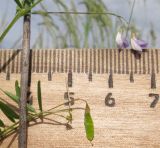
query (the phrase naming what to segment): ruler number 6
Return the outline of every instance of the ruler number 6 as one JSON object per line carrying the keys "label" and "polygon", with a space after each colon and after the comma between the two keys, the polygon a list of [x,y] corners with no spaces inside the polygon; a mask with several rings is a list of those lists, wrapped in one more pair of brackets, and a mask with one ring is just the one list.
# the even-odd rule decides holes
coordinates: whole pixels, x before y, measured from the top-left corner
{"label": "ruler number 6", "polygon": [[150,93],[149,96],[150,97],[155,97],[155,98],[151,104],[150,103],[150,108],[154,108],[158,102],[159,100],[159,94]]}
{"label": "ruler number 6", "polygon": [[112,98],[111,99],[112,93],[108,93],[108,94],[105,99],[105,105],[110,107],[114,107],[115,105],[115,100],[116,99]]}

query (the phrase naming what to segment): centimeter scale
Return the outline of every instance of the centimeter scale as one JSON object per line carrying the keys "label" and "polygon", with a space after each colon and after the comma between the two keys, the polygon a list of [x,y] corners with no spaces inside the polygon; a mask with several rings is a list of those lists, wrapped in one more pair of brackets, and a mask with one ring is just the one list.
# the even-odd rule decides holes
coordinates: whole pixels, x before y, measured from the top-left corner
{"label": "centimeter scale", "polygon": [[[79,98],[87,100],[91,107],[91,111],[95,126],[95,138],[93,142],[94,147],[149,147],[160,147],[160,103],[158,103],[160,91],[160,51],[157,49],[146,49],[140,54],[128,49],[123,50],[113,49],[53,49],[49,50],[31,50],[30,62],[31,84],[31,88],[33,101],[33,105],[37,105],[36,94],[37,89],[36,86],[38,80],[41,80],[42,84],[42,89],[43,103],[46,109],[62,103],[67,100],[66,89],[66,82],[69,88],[69,92],[72,99]],[[86,140],[83,125],[83,114],[80,110],[73,113],[74,117],[73,125],[74,129],[67,132],[64,127],[45,124],[46,125],[38,125],[29,128],[28,147],[35,147],[91,147],[90,143]],[[1,82],[0,87],[9,90],[13,90],[15,80],[20,79],[21,65],[21,50],[1,50],[0,53],[0,80]],[[12,140],[12,136],[2,143],[2,147]],[[77,103],[73,104],[84,107],[84,103]],[[13,142],[13,146],[17,147],[17,142]]]}

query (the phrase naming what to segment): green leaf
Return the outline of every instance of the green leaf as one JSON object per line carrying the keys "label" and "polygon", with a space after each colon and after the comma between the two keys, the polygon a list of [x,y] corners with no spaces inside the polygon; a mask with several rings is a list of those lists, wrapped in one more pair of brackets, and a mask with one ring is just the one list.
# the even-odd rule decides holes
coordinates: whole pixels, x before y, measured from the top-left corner
{"label": "green leaf", "polygon": [[4,38],[10,30],[19,19],[23,16],[29,13],[32,9],[33,8],[41,2],[43,0],[38,0],[28,8],[24,9],[20,9],[17,13],[16,15],[9,24],[0,36],[0,44]]}
{"label": "green leaf", "polygon": [[23,8],[23,6],[20,0],[14,0],[19,7],[22,8]]}
{"label": "green leaf", "polygon": [[28,104],[27,103],[27,107],[28,111],[33,112],[35,113],[36,111],[32,105]]}
{"label": "green leaf", "polygon": [[[1,91],[5,94],[11,99],[19,105],[20,96],[19,98],[18,96],[11,93],[12,92],[5,91],[0,88]],[[28,111],[32,112],[36,112],[33,106],[29,104],[27,104],[27,107]],[[17,84],[16,83],[16,85],[17,85]]]}
{"label": "green leaf", "polygon": [[5,125],[1,119],[0,120],[0,127],[5,127]]}
{"label": "green leaf", "polygon": [[5,94],[11,99],[18,104],[19,104],[19,97],[11,93],[12,92],[5,91],[0,88],[1,91]]}
{"label": "green leaf", "polygon": [[39,108],[42,113],[42,103],[41,90],[41,85],[40,81],[38,81],[37,88],[37,95],[39,107]]}
{"label": "green leaf", "polygon": [[12,109],[7,105],[0,101],[0,108],[2,111],[7,117],[10,121],[15,122],[15,119],[19,119],[19,115],[15,112],[14,111],[13,109]]}
{"label": "green leaf", "polygon": [[87,139],[90,141],[92,141],[94,138],[94,124],[90,113],[90,109],[88,104],[86,103],[85,113],[84,118],[84,123],[86,134]]}
{"label": "green leaf", "polygon": [[15,85],[16,97],[17,95],[20,99],[20,92],[21,94],[19,84],[17,80],[15,81]]}

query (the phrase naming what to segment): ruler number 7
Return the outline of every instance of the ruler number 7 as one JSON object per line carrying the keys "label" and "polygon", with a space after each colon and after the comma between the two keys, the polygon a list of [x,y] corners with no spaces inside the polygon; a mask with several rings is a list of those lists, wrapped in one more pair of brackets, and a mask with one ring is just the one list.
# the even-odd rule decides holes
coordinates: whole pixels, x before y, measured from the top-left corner
{"label": "ruler number 7", "polygon": [[150,108],[154,108],[158,102],[159,100],[159,94],[150,93],[149,96],[150,97],[155,97],[155,98],[151,104],[150,103]]}

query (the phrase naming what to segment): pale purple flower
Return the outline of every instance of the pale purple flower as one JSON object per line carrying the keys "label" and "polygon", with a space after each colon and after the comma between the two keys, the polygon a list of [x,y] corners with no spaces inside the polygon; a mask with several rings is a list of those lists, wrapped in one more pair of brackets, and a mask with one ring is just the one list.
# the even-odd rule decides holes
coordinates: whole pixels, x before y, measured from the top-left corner
{"label": "pale purple flower", "polygon": [[143,49],[146,48],[147,48],[148,43],[142,40],[137,39],[135,36],[131,38],[131,45],[133,49],[134,50],[142,52]]}
{"label": "pale purple flower", "polygon": [[129,45],[129,44],[126,38],[123,37],[121,32],[118,32],[116,38],[116,43],[118,48],[121,49],[127,48]]}

